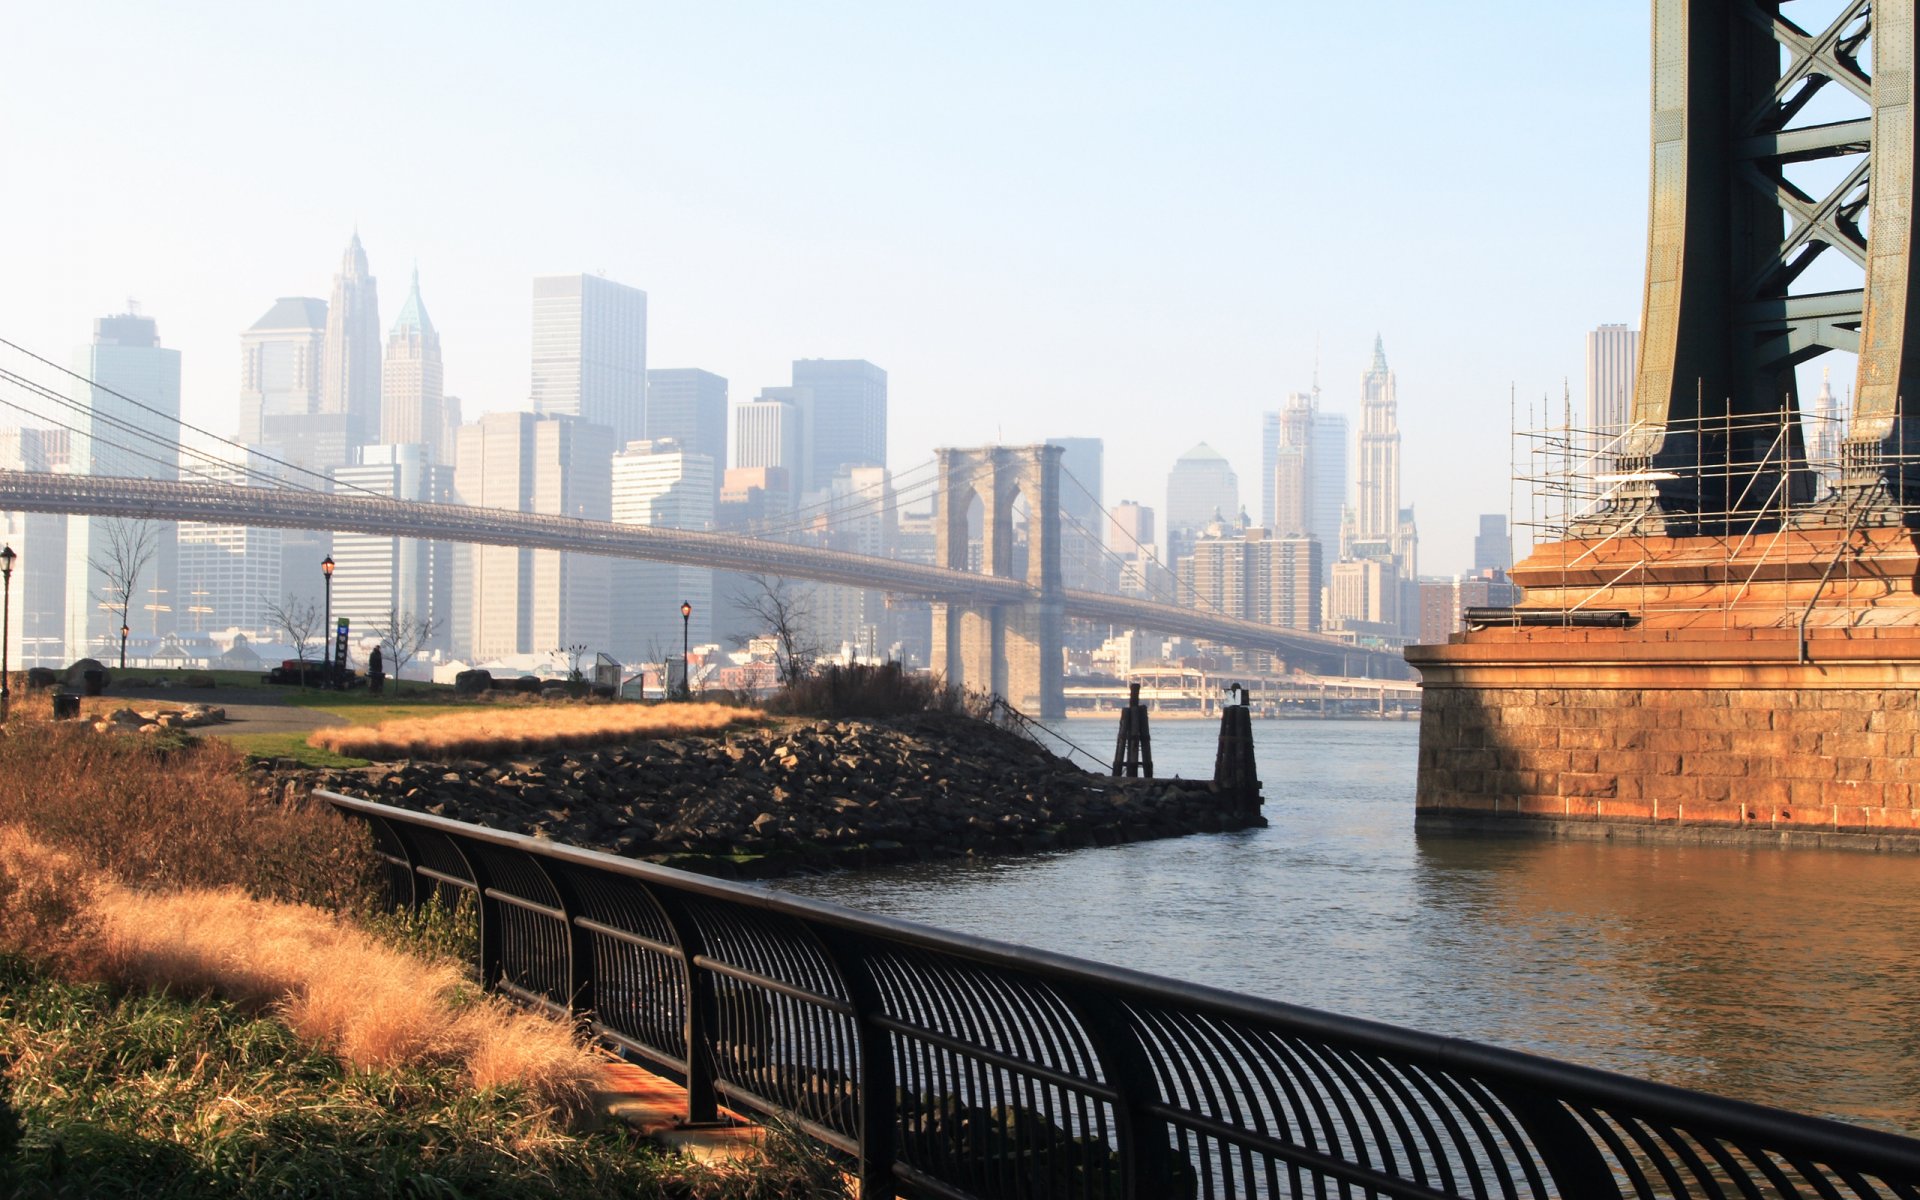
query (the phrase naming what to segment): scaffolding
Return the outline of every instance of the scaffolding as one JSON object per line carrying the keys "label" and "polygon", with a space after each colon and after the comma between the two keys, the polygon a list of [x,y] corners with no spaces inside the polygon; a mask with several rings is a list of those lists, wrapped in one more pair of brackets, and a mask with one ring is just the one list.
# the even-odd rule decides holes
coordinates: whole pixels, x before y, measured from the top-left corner
{"label": "scaffolding", "polygon": [[1782,413],[1603,427],[1581,427],[1565,412],[1561,421],[1513,431],[1514,502],[1510,520],[1517,545],[1532,547],[1515,574],[1528,596],[1513,623],[1570,625],[1776,627],[1816,627],[1915,623],[1920,610],[1913,602],[1911,514],[1920,508],[1876,482],[1920,477],[1920,467],[1901,446],[1893,454],[1877,446],[1872,464],[1850,463],[1844,420],[1832,412]]}

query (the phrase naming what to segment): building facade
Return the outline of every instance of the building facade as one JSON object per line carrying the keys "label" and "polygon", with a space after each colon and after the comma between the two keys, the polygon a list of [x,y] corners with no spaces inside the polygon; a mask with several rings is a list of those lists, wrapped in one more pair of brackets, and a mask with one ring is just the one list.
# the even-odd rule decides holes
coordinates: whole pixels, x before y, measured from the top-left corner
{"label": "building facade", "polygon": [[1208,525],[1216,520],[1236,522],[1241,508],[1238,480],[1225,457],[1202,442],[1178,458],[1168,476],[1165,515],[1167,543],[1167,561],[1176,565]]}
{"label": "building facade", "polygon": [[793,361],[791,383],[807,413],[808,443],[798,485],[802,494],[827,487],[837,471],[844,467],[886,467],[887,459],[888,381],[886,371],[865,360],[802,359]]}
{"label": "building facade", "polygon": [[[283,583],[286,533],[280,529],[181,521],[178,525],[179,587],[178,632],[199,635],[235,629],[254,637],[274,638],[278,630],[270,609],[284,602]],[[223,468],[197,467],[196,475],[232,486],[260,486],[275,473],[275,465],[250,452],[244,466],[238,463]],[[318,557],[310,560],[317,572]]]}
{"label": "building facade", "polygon": [[[67,558],[66,545],[68,517],[58,514],[17,512],[0,514],[0,544],[11,548],[16,556],[6,616],[9,654],[4,670],[19,671],[35,666],[58,667],[69,661],[64,654]],[[70,437],[65,430],[16,428],[0,430],[0,469],[26,471],[65,471]]]}
{"label": "building facade", "polygon": [[[683,637],[698,645],[711,640],[714,623],[714,572],[708,568],[624,559],[612,562],[613,591],[618,600],[613,609],[610,653],[624,663],[658,662],[679,654]],[[710,456],[687,449],[671,438],[634,441],[612,458],[611,520],[623,524],[710,532],[715,527],[715,462]],[[680,610],[683,602],[693,608],[684,626]]]}
{"label": "building facade", "polygon": [[[390,636],[401,626],[427,627],[431,630],[422,640],[422,650],[436,650],[448,646],[451,630],[453,549],[449,544],[416,539],[341,532],[333,536],[332,610],[336,619],[348,618],[353,643]],[[336,490],[415,502],[447,503],[451,495],[451,469],[434,463],[428,444],[416,442],[401,444],[378,444],[361,448],[359,464],[335,470]]]}
{"label": "building facade", "polygon": [[537,276],[533,282],[532,318],[533,326],[532,403],[538,414],[570,417],[608,429],[614,447],[646,436],[647,336],[647,293],[594,275]]}
{"label": "building facade", "polygon": [[715,468],[716,497],[720,476],[728,462],[728,381],[722,376],[696,368],[650,369],[647,373],[645,437],[652,442],[670,438],[685,453],[706,456]]}
{"label": "building facade", "polygon": [[[305,297],[281,298],[241,336],[242,359],[239,440],[246,444],[297,441],[312,436],[315,416],[321,412],[329,306],[321,299]],[[344,449],[345,423],[339,421],[335,441]]]}
{"label": "building facade", "polygon": [[[432,324],[420,295],[418,270],[414,270],[409,293],[388,336],[382,376],[381,445],[387,447],[411,445],[425,446],[427,463],[446,464],[450,449],[445,443],[447,428],[444,400],[444,372],[439,335]],[[394,458],[392,454],[375,455],[376,462]]]}
{"label": "building facade", "polygon": [[320,412],[343,417],[348,456],[323,463],[321,470],[350,463],[351,449],[380,440],[381,337],[376,284],[356,231],[342,258],[328,306]]}
{"label": "building facade", "polygon": [[791,501],[801,493],[808,445],[807,407],[800,388],[765,388],[753,401],[742,404],[735,411],[735,466],[742,468],[780,468],[784,473]]}
{"label": "building facade", "polygon": [[1586,387],[1584,425],[1590,460],[1588,474],[1604,474],[1611,471],[1612,443],[1629,425],[1637,364],[1638,330],[1623,324],[1603,324],[1585,336]]}

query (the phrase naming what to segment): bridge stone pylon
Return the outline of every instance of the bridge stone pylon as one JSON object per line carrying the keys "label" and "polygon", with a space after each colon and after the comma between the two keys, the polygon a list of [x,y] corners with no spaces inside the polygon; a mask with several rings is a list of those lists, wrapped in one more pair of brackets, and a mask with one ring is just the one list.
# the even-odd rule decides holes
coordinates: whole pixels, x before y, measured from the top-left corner
{"label": "bridge stone pylon", "polygon": [[[1033,590],[1030,600],[997,604],[934,603],[932,613],[934,664],[951,683],[1000,696],[1023,711],[1046,718],[1064,716],[1062,648],[1064,616],[1060,545],[1060,446],[1043,445],[937,449],[939,473],[935,519],[937,564],[952,569],[969,570],[969,516],[973,500],[981,501],[981,572],[992,576],[1021,578]],[[1019,497],[1027,503],[1027,540],[1024,570],[1017,563],[1014,508]]]}

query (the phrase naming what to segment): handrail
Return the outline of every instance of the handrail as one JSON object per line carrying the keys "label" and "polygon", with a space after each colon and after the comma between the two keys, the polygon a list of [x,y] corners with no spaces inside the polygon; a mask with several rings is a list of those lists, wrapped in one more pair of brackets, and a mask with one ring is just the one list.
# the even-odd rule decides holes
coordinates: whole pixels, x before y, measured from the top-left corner
{"label": "handrail", "polygon": [[850,1159],[864,1196],[1044,1197],[1281,1196],[1602,1197],[1694,1195],[1912,1197],[1920,1187],[1920,1141],[1476,1043],[1313,1010],[798,898],[322,791],[315,794],[370,828],[400,904],[420,904],[434,889],[452,886],[480,895],[482,980],[489,986],[575,1016],[624,1051],[687,1083],[691,1117],[710,1118],[725,1105],[779,1118]]}

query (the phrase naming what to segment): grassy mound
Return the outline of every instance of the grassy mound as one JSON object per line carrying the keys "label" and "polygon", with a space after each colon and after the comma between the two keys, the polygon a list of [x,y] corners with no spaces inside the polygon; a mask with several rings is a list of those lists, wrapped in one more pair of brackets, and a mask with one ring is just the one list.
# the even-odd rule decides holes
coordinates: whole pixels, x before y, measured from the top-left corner
{"label": "grassy mound", "polygon": [[758,717],[754,711],[716,703],[641,705],[630,704],[502,707],[481,706],[436,716],[385,721],[371,726],[335,727],[318,730],[307,739],[310,745],[344,756],[375,760],[481,758],[632,740],[707,734]]}

